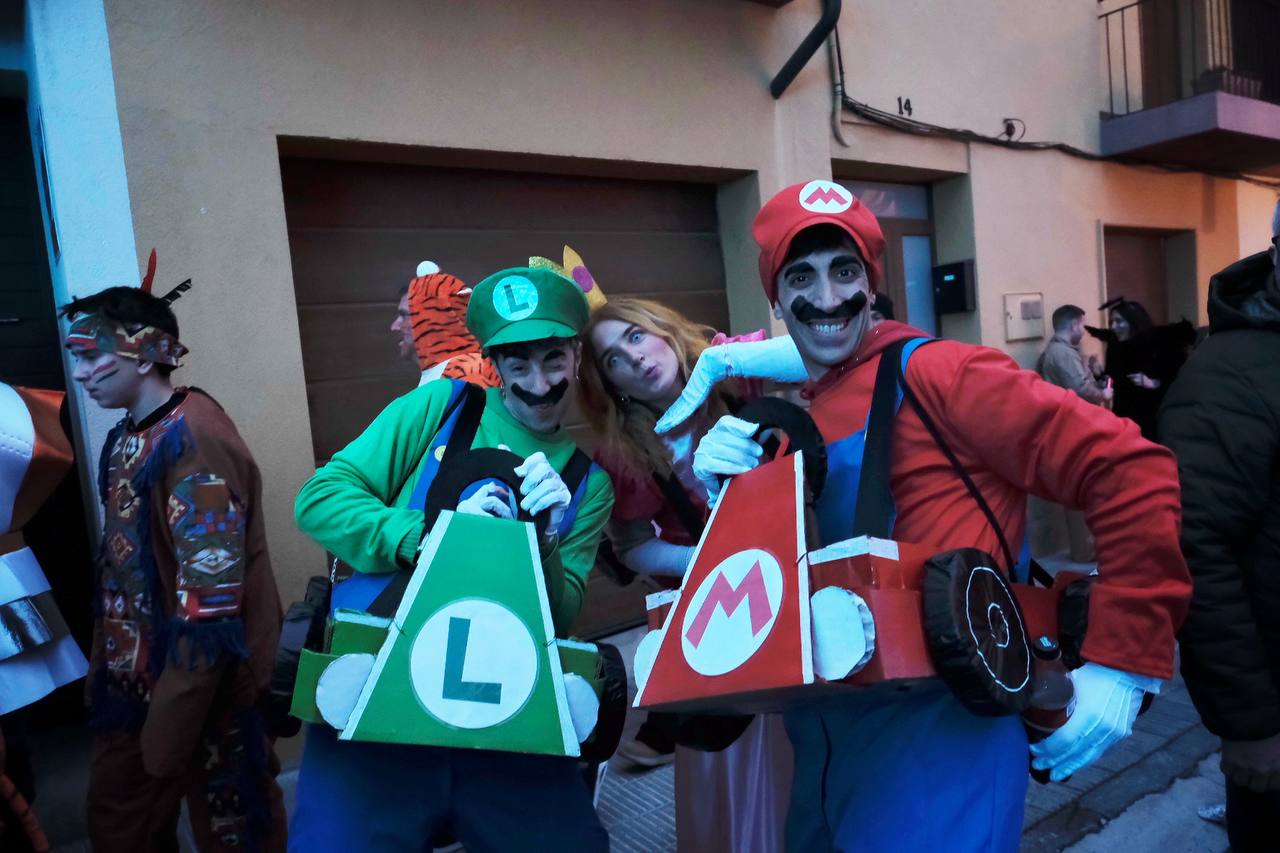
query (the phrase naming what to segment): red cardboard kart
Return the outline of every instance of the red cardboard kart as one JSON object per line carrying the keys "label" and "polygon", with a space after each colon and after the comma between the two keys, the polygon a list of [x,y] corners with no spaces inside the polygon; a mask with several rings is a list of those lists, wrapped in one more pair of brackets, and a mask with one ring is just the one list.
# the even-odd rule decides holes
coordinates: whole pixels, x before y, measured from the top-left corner
{"label": "red cardboard kart", "polygon": [[654,710],[729,713],[779,711],[820,696],[864,689],[902,687],[921,679],[941,677],[971,711],[985,716],[1022,712],[1030,701],[1033,667],[1029,638],[1058,635],[1058,600],[1063,589],[1081,576],[1061,572],[1050,589],[1008,582],[993,557],[974,548],[938,553],[931,547],[861,536],[812,551],[804,450],[771,461],[729,481],[723,489],[680,589],[649,595],[649,631],[635,653],[636,707]]}

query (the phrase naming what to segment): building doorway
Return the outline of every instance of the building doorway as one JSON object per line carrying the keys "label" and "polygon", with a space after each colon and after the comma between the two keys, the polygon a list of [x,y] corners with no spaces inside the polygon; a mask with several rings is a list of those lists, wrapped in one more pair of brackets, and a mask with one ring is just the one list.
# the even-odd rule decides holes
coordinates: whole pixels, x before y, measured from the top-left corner
{"label": "building doorway", "polygon": [[838,181],[853,193],[878,219],[886,240],[882,289],[893,302],[895,319],[907,323],[935,336],[938,326],[934,300],[931,272],[934,262],[933,226],[928,187],[919,185],[853,180]]}
{"label": "building doorway", "polygon": [[1148,312],[1154,324],[1160,325],[1185,318],[1196,324],[1199,311],[1196,273],[1194,232],[1123,228],[1107,226],[1104,230],[1105,301],[1120,297],[1140,303]]}

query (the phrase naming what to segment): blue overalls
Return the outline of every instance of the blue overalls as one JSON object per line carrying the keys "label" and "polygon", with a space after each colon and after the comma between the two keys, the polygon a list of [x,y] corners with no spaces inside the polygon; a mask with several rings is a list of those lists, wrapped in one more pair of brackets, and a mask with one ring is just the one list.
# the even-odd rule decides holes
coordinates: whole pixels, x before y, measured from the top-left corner
{"label": "blue overalls", "polygon": [[[1028,778],[1027,743],[1019,716],[985,718],[969,713],[940,681],[935,680],[900,693],[883,690],[811,703],[785,714],[785,724],[795,751],[795,771],[786,836],[790,851],[859,851],[863,853],[930,851],[1017,851],[1019,843]],[[866,429],[827,445],[829,475],[816,509],[823,544],[850,538],[866,440]],[[909,357],[927,338],[908,342],[900,356],[904,375]],[[903,399],[899,384],[894,411]]]}
{"label": "blue overalls", "polygon": [[[429,851],[441,831],[451,831],[471,852],[559,850],[608,851],[608,837],[597,816],[576,761],[559,757],[490,751],[338,740],[337,732],[324,725],[308,725],[297,787],[297,803],[289,830],[289,850],[304,853],[319,851]],[[440,458],[465,408],[457,403],[466,383],[455,380],[450,413],[432,440],[407,508],[424,510],[428,490],[440,467]],[[366,610],[395,575],[358,573],[333,588],[332,607]],[[589,478],[589,471],[575,490],[560,529],[571,530]],[[465,498],[485,484],[479,481],[464,492]]]}

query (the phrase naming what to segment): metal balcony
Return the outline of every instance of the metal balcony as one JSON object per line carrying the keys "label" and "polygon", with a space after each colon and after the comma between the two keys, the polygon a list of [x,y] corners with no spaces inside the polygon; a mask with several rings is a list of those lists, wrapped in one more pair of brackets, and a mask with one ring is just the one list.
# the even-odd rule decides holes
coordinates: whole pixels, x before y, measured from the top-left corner
{"label": "metal balcony", "polygon": [[1099,16],[1104,44],[1108,88],[1101,130],[1101,153],[1202,169],[1280,175],[1280,0],[1140,0],[1103,11]]}

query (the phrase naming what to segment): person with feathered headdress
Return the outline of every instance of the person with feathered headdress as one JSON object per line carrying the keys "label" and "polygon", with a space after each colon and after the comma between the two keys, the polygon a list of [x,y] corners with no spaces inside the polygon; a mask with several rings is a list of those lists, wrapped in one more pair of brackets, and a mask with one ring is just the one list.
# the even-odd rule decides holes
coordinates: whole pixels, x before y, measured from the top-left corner
{"label": "person with feathered headdress", "polygon": [[89,669],[90,724],[94,731],[87,803],[89,836],[96,850],[140,850],[175,844],[179,805],[186,798],[198,845],[203,851],[255,841],[262,850],[284,849],[283,795],[269,768],[276,765],[257,704],[268,688],[282,614],[266,545],[259,469],[225,410],[202,390],[174,386],[170,378],[186,353],[170,304],[190,285],[186,281],[162,298],[150,293],[156,268],[153,250],[141,288],[113,287],[71,301],[61,312],[71,321],[65,344],[74,362],[73,377],[102,408],[127,411],[106,439],[98,471],[104,526],[96,575],[94,636]]}

